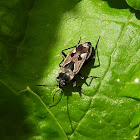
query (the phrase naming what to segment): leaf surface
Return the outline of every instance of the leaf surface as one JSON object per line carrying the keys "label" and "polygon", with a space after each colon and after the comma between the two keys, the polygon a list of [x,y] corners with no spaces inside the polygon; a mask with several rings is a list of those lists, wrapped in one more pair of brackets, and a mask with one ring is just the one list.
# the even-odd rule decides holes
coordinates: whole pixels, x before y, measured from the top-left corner
{"label": "leaf surface", "polygon": [[27,89],[22,91],[18,94],[17,94],[4,83],[0,81],[0,91],[1,95],[0,104],[0,121],[1,126],[0,129],[1,139],[7,140],[8,139],[14,139],[21,140],[30,139],[28,140],[56,139],[59,137],[61,139],[67,139],[67,137],[64,132],[60,125],[57,121],[53,115],[41,100],[40,98],[27,87]]}
{"label": "leaf surface", "polygon": [[[139,11],[130,8],[125,1],[97,0],[81,0],[63,1],[64,0],[49,1],[41,0],[39,1],[26,2],[26,4],[19,3],[23,8],[25,13],[21,15],[22,18],[17,17],[13,18],[7,18],[7,22],[2,22],[1,27],[5,26],[6,28],[7,23],[11,23],[7,31],[5,28],[5,34],[1,34],[0,50],[0,59],[1,63],[0,72],[1,73],[0,78],[17,92],[18,92],[24,89],[28,86],[35,92],[27,95],[28,98],[38,98],[33,101],[35,113],[38,105],[39,109],[49,107],[50,111],[61,127],[69,139],[93,139],[97,140],[108,139],[139,139],[139,126],[140,122],[139,118],[140,102],[140,81],[139,83],[140,75],[140,20]],[[57,84],[55,79],[58,75],[59,69],[58,65],[61,61],[61,50],[71,47],[76,45],[81,37],[81,42],[90,41],[94,47],[100,34],[101,36],[98,46],[99,57],[101,65],[98,68],[98,63],[97,58],[94,65],[91,61],[83,67],[81,71],[81,74],[86,77],[91,75],[100,77],[101,78],[82,80],[76,75],[77,83],[82,87],[83,91],[77,88],[73,88],[71,83],[66,87],[64,89],[62,94],[57,93],[55,97],[55,102],[57,105],[52,107],[53,103],[52,98],[58,87],[36,87],[37,84],[45,84],[53,86]],[[9,13],[7,6],[0,10],[4,13],[0,18],[6,17],[10,15],[14,16],[15,14]],[[13,8],[17,14],[19,9]],[[11,1],[11,7],[16,7]],[[6,4],[10,4],[10,0],[6,3]],[[27,124],[32,128],[32,124]],[[60,134],[57,139],[61,139]],[[82,94],[84,90],[86,94]],[[22,31],[17,26],[21,27]],[[15,18],[17,22],[13,21]],[[12,28],[14,26],[17,30]],[[35,116],[32,118],[36,120]],[[40,130],[38,133],[42,133]],[[50,132],[50,137],[52,136]]]}

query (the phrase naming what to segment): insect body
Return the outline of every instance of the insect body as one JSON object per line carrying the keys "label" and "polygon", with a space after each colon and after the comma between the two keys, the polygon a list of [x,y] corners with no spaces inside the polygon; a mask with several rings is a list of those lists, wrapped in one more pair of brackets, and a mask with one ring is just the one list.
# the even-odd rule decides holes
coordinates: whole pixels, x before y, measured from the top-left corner
{"label": "insect body", "polygon": [[59,88],[63,88],[63,86],[64,86],[75,77],[75,76],[80,70],[86,60],[90,57],[92,50],[92,46],[90,42],[83,42],[85,43],[78,44],[67,56],[65,55],[63,51],[62,50],[62,55],[63,53],[65,57],[66,56],[66,57],[62,64],[61,66],[60,64],[60,71],[59,75],[56,79],[59,84]]}
{"label": "insect body", "polygon": [[[58,77],[56,77],[56,81],[58,82],[59,89],[62,92],[64,86],[72,80],[73,80],[73,86],[75,86],[79,87],[80,86],[76,85],[75,76],[77,74],[83,79],[90,78],[88,77],[100,78],[95,76],[83,77],[79,72],[80,70],[84,64],[90,57],[93,51],[94,51],[93,59],[95,60],[96,50],[98,55],[98,51],[97,48],[100,37],[99,37],[95,47],[95,50],[92,46],[91,42],[88,42],[80,43],[80,39],[77,45],[73,47],[62,50],[62,52],[63,56],[64,56],[62,61],[61,61],[59,65],[60,67],[60,71]],[[63,52],[70,49],[72,49],[73,48],[73,50],[67,55]],[[54,97],[58,90],[57,90],[53,96],[53,103],[54,101]],[[46,85],[36,85],[39,86],[48,86]],[[99,65],[100,65],[99,57],[98,57]],[[64,58],[65,56],[65,60]]]}

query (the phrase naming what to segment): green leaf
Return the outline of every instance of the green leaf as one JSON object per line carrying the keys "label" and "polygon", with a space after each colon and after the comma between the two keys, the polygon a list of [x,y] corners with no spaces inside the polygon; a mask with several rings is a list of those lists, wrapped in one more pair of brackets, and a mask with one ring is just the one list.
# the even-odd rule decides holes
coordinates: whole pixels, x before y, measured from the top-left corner
{"label": "green leaf", "polygon": [[[47,1],[43,0],[35,1],[6,1],[0,1],[1,8],[0,21],[0,38],[0,79],[6,83],[19,94],[14,96],[22,98],[23,108],[19,113],[22,117],[24,113],[32,117],[31,120],[27,120],[27,128],[33,131],[28,131],[28,137],[33,139],[34,134],[41,136],[43,130],[38,130],[36,126],[42,122],[41,120],[36,118],[42,109],[44,114],[48,113],[51,119],[47,122],[53,132],[57,130],[51,125],[53,119],[59,131],[58,139],[66,138],[65,135],[71,139],[92,139],[96,140],[109,139],[139,139],[139,128],[140,122],[139,118],[140,84],[140,25],[140,20],[139,11],[131,10],[125,1],[119,0],[109,1],[95,0],[65,0]],[[92,61],[82,67],[81,74],[84,76],[89,76],[91,75],[100,77],[101,78],[93,79],[89,78],[85,80],[82,80],[76,75],[77,84],[81,86],[83,90],[72,87],[72,83],[68,84],[63,90],[62,94],[60,96],[59,91],[55,96],[55,102],[57,105],[52,107],[53,103],[53,97],[58,88],[53,85],[57,84],[55,80],[59,72],[59,68],[58,64],[62,61],[61,50],[71,47],[76,45],[81,37],[81,42],[90,41],[94,47],[100,34],[101,36],[98,46],[99,57],[101,65],[97,68],[98,62],[96,59],[94,67]],[[44,84],[53,86],[55,87],[35,87],[39,84]],[[44,134],[48,139],[52,138],[52,131],[50,133]],[[18,93],[27,87],[28,85],[33,91],[28,89],[23,91],[24,94]],[[34,104],[28,104],[30,99]],[[1,110],[5,110],[4,105]],[[35,137],[41,140],[41,137]],[[10,122],[14,123],[15,119]],[[24,95],[24,99],[20,96]]]}
{"label": "green leaf", "polygon": [[0,139],[6,139],[6,135],[8,140],[8,136],[12,136],[11,137],[16,135],[20,129],[19,124],[21,124],[22,118],[22,113],[21,108],[23,107],[19,104],[20,100],[20,99],[15,92],[2,82],[0,80]]}
{"label": "green leaf", "polygon": [[41,139],[39,140],[46,139],[57,139],[58,137],[62,139],[67,139],[67,138],[60,125],[57,121],[53,115],[41,100],[39,97],[28,88],[27,89],[20,92],[19,95],[15,94],[9,87],[2,82],[0,82],[0,94],[1,92],[0,109],[0,121],[0,129],[1,139],[16,139],[18,140],[23,139],[28,139],[32,140]]}
{"label": "green leaf", "polygon": [[140,0],[127,0],[125,1],[129,4],[128,5],[137,10],[140,10]]}

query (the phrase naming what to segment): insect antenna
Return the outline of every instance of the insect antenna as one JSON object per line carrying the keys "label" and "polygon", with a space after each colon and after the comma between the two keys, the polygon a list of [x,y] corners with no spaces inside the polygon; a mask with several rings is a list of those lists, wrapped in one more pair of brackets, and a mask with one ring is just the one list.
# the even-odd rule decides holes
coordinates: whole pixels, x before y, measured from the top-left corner
{"label": "insect antenna", "polygon": [[[57,86],[58,87],[60,85],[49,86],[51,85],[35,85],[38,86],[50,87],[54,87]],[[54,102],[54,98],[56,94],[57,94],[59,90],[61,90],[60,95],[62,93],[62,89],[59,89],[54,93],[53,98],[53,104]],[[61,97],[57,103],[51,106],[48,107],[51,107],[56,106],[60,101],[62,97],[61,95]]]}
{"label": "insect antenna", "polygon": [[98,53],[98,49],[97,49],[99,41],[101,36],[99,36],[99,37],[96,44],[95,49],[95,55],[96,57],[96,53],[97,51],[97,55],[99,64],[100,67],[100,61]]}
{"label": "insect antenna", "polygon": [[[83,93],[85,95],[86,94],[81,86],[77,85],[75,86],[80,89]],[[81,92],[80,95],[81,97]]]}
{"label": "insect antenna", "polygon": [[80,36],[80,40],[79,38],[78,44],[80,44],[81,38]]}
{"label": "insect antenna", "polygon": [[86,94],[82,88],[81,86],[81,90],[85,96],[85,94]]}
{"label": "insect antenna", "polygon": [[73,130],[72,122],[70,116],[68,105],[68,99],[69,99],[67,95],[67,111],[70,123],[73,134],[74,132],[74,128]]}
{"label": "insect antenna", "polygon": [[60,85],[49,86],[51,85],[37,85],[35,86],[40,86],[49,87],[53,87],[58,86]]}
{"label": "insect antenna", "polygon": [[96,43],[95,49],[96,51],[99,41],[101,36],[100,35]]}
{"label": "insect antenna", "polygon": [[[58,91],[61,90],[60,95],[62,93],[62,89],[59,89],[54,93],[53,98],[53,104],[54,102],[54,98]],[[61,101],[61,98],[60,99]],[[58,100],[58,102],[59,102],[59,101]],[[55,103],[55,105],[56,105],[56,104]]]}
{"label": "insect antenna", "polygon": [[51,107],[53,107],[57,105],[60,101],[62,99],[62,95],[61,92],[62,94],[62,89],[59,89],[54,93],[53,98],[53,104],[54,102],[54,98],[58,91],[61,90],[60,95],[61,93],[61,96],[57,103],[53,105],[48,106]]}

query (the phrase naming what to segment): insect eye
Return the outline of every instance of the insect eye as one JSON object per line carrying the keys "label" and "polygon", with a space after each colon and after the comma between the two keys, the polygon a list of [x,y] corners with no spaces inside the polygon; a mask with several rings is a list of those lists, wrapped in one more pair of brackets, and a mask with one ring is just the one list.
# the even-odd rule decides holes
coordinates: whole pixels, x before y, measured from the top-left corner
{"label": "insect eye", "polygon": [[73,57],[75,53],[71,53],[71,57]]}
{"label": "insect eye", "polygon": [[79,54],[78,61],[82,60],[82,58]]}

